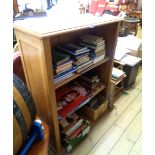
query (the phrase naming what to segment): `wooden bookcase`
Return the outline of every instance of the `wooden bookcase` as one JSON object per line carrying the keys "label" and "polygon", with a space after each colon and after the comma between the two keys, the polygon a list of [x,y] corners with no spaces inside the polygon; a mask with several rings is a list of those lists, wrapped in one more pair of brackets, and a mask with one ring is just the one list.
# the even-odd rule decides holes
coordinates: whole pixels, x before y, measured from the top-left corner
{"label": "wooden bookcase", "polygon": [[58,152],[61,152],[62,148],[59,127],[57,108],[57,105],[55,95],[56,90],[59,89],[73,80],[80,76],[82,74],[76,74],[63,82],[56,85],[54,84],[53,75],[52,60],[51,53],[55,45],[59,43],[72,42],[77,41],[80,35],[90,33],[104,37],[106,45],[106,56],[104,60],[94,65],[83,73],[89,70],[95,69],[100,79],[105,85],[106,87],[101,93],[108,98],[113,62],[114,55],[117,39],[120,22],[123,20],[117,17],[105,18],[97,17],[93,17],[85,15],[78,16],[80,18],[68,19],[63,19],[60,23],[51,17],[47,17],[38,19],[19,21],[14,22],[14,28],[17,39],[18,44],[22,53],[22,61],[28,87],[31,92],[34,99],[39,117],[47,123],[50,127],[51,138],[53,148]]}

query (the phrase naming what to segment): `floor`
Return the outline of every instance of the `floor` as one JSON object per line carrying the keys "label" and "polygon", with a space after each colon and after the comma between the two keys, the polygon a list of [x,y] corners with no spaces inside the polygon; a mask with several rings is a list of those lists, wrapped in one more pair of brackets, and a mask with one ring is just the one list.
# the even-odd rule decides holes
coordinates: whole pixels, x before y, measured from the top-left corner
{"label": "floor", "polygon": [[[65,153],[64,155],[129,155],[127,154],[134,155],[141,155],[142,147],[142,92],[142,71],[140,68],[137,76],[135,84],[129,89],[129,93],[123,93],[119,99],[115,102],[115,106],[113,110],[110,112],[105,113],[105,115],[99,119],[95,126],[92,129],[89,135],[73,150],[69,153]],[[53,153],[49,151],[49,155],[53,155]]]}

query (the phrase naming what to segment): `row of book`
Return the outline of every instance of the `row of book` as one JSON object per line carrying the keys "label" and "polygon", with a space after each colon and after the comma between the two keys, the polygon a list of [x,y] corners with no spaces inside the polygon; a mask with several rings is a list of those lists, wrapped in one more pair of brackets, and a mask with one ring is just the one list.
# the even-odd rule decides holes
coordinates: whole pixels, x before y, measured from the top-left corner
{"label": "row of book", "polygon": [[70,77],[76,72],[79,73],[86,69],[87,68],[96,63],[103,60],[105,56],[106,51],[105,46],[105,40],[101,37],[93,35],[88,34],[80,37],[78,43],[69,43],[57,45],[54,49],[53,56],[53,60],[54,78],[54,82],[56,83],[60,82],[60,81]]}
{"label": "row of book", "polygon": [[86,135],[90,132],[90,122],[87,120],[81,117],[75,113],[74,113],[62,121],[60,123],[60,130],[62,142],[69,153],[81,140],[83,140],[84,139]]}

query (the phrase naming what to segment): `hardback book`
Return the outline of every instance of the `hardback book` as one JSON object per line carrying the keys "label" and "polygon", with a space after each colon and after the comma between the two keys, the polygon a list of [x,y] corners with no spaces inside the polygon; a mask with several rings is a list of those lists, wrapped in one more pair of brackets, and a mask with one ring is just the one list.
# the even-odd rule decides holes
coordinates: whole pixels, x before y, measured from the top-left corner
{"label": "hardback book", "polygon": [[73,124],[73,126],[71,126],[66,132],[65,130],[65,135],[68,136],[74,132],[80,125],[81,127],[82,122],[83,124],[83,119],[79,119],[78,121]]}
{"label": "hardback book", "polygon": [[76,66],[72,66],[72,68],[64,72],[57,75],[54,75],[54,79],[57,80],[61,78],[61,79],[71,73],[74,73],[77,69],[77,67]]}
{"label": "hardback book", "polygon": [[59,75],[64,73],[71,69],[73,67],[71,66],[68,67],[68,66],[64,67],[62,69],[58,69],[57,71],[57,68],[54,72],[56,73],[56,75],[60,76]]}
{"label": "hardback book", "polygon": [[76,44],[70,43],[66,44],[62,44],[61,47],[74,53],[78,53],[77,54],[87,50],[87,47],[84,47]]}
{"label": "hardback book", "polygon": [[56,51],[55,51],[52,53],[53,59],[52,58],[53,64],[57,65],[57,66],[62,64],[70,60],[70,56],[66,54]]}
{"label": "hardback book", "polygon": [[70,55],[71,59],[75,62],[83,58],[84,57],[89,57],[89,52],[88,52],[75,56]]}
{"label": "hardback book", "polygon": [[63,133],[73,126],[74,124],[75,123],[76,123],[79,118],[79,116],[75,113],[73,113],[73,114],[66,118],[61,121],[60,124],[61,132]]}
{"label": "hardback book", "polygon": [[91,51],[89,52],[92,52],[97,53],[101,51],[106,50],[105,47],[105,45],[101,46],[100,46],[94,49],[90,49]]}
{"label": "hardback book", "polygon": [[88,72],[84,74],[85,75],[80,76],[80,80],[81,79],[87,82],[87,81],[91,83],[93,83],[97,81],[95,80],[99,78],[98,77],[96,73],[91,71]]}
{"label": "hardback book", "polygon": [[[54,83],[57,84],[73,76],[75,73],[71,73],[67,74],[62,77],[60,77],[56,79],[54,79]],[[59,109],[59,108],[58,107],[58,109]]]}
{"label": "hardback book", "polygon": [[102,50],[102,51],[96,53],[92,52],[89,53],[90,58],[94,58],[93,59],[102,55],[105,54],[106,50]]}
{"label": "hardback book", "polygon": [[99,85],[99,79],[98,82],[91,84],[87,82],[84,81],[80,81],[81,84],[90,89],[94,91],[96,90],[96,89]]}
{"label": "hardback book", "polygon": [[100,56],[95,58],[94,60],[93,58],[93,63],[95,64],[103,60],[104,60],[105,56],[105,54],[104,54]]}
{"label": "hardback book", "polygon": [[54,72],[57,74],[63,73],[64,72],[72,68],[72,61],[70,61],[68,62],[63,64],[56,67],[52,67],[54,68]]}
{"label": "hardback book", "polygon": [[93,65],[93,61],[91,60],[87,62],[82,64],[83,65],[77,66],[77,73],[79,73],[91,66]]}
{"label": "hardback book", "polygon": [[76,130],[67,137],[67,140],[70,140],[79,135],[84,129],[85,127],[86,129],[86,124],[83,122]]}
{"label": "hardback book", "polygon": [[[55,48],[56,51],[62,52],[68,55],[76,58],[76,56],[80,56],[85,53],[88,53],[90,51],[87,47],[84,51],[83,49],[82,51],[77,53],[72,51],[72,50],[66,48],[65,49],[63,45],[57,45]],[[83,48],[82,45],[81,47]]]}
{"label": "hardback book", "polygon": [[79,66],[89,61],[90,59],[91,58],[87,55],[85,55],[83,56],[78,59],[74,61],[73,62],[74,65]]}
{"label": "hardback book", "polygon": [[58,65],[53,64],[53,68],[56,69],[60,69],[66,66],[71,65],[72,65],[72,62],[74,61],[70,60],[68,61],[66,61],[66,62],[62,64],[57,66]]}
{"label": "hardback book", "polygon": [[99,46],[92,45],[84,42],[82,41],[79,42],[80,45],[88,47],[88,49],[93,50],[91,51],[97,52],[101,50],[105,49],[105,44],[103,44]]}
{"label": "hardback book", "polygon": [[116,78],[120,78],[124,76],[125,74],[123,71],[117,68],[113,67],[112,72],[112,77]]}
{"label": "hardback book", "polygon": [[81,42],[85,43],[87,45],[93,46],[97,48],[97,47],[102,46],[106,45],[105,44],[105,41],[103,40],[100,42],[91,42],[88,40],[81,40]]}
{"label": "hardback book", "polygon": [[90,43],[98,43],[103,41],[103,37],[101,37],[96,35],[88,34],[87,34],[82,36],[81,35],[80,39],[86,41]]}

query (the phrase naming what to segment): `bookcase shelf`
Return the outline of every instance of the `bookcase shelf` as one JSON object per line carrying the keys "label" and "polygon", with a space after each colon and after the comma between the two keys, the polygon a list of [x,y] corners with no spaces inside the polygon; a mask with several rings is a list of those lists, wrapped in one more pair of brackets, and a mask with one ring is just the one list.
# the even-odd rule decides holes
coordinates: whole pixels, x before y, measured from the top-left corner
{"label": "bookcase shelf", "polygon": [[56,84],[55,83],[54,88],[57,89],[71,81],[75,79],[85,73],[100,65],[104,63],[109,60],[110,60],[110,56],[109,58],[108,56],[104,58],[104,60],[95,64],[93,64],[89,67],[80,73],[76,73],[76,74],[69,78],[64,80],[58,84]]}
{"label": "bookcase shelf", "polygon": [[105,90],[105,86],[103,85],[101,85],[101,86],[97,88],[94,92],[91,93],[85,101],[83,101],[83,103],[76,107],[77,108],[72,111],[70,111],[66,117],[59,121],[59,123],[63,121],[61,120],[63,120],[67,117],[69,116],[74,112],[75,112],[87,104],[89,101],[91,99],[101,92],[104,88]]}
{"label": "bookcase shelf", "polygon": [[[75,79],[79,77],[83,74],[93,70],[96,72],[100,80],[105,86],[105,88],[96,90],[93,95],[94,96],[100,93],[107,99],[109,93],[111,76],[114,56],[117,39],[120,23],[122,19],[118,17],[111,17],[107,18],[97,17],[85,15],[81,15],[77,18],[64,20],[62,20],[62,23],[58,22],[52,17],[46,17],[38,19],[19,21],[14,22],[14,28],[20,50],[22,54],[22,62],[26,79],[27,84],[30,91],[32,95],[37,109],[37,113],[41,119],[47,123],[50,127],[51,134],[50,139],[51,144],[55,151],[60,153],[62,151],[62,147],[59,126],[57,106],[56,97],[56,91],[62,87],[68,84]],[[77,42],[79,37],[84,34],[92,34],[104,37],[106,48],[106,54],[105,59],[91,66],[80,73],[76,73],[71,77],[57,84],[54,84],[54,78],[52,64],[52,54],[54,47],[58,44],[70,42]],[[52,23],[48,21],[52,21]]]}

